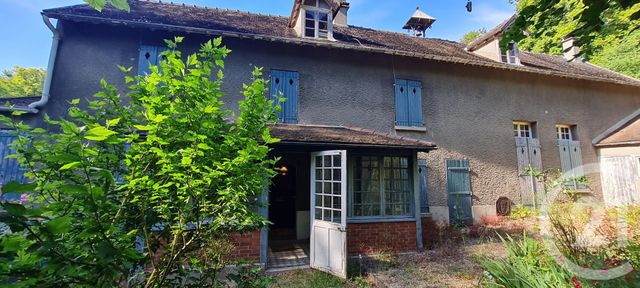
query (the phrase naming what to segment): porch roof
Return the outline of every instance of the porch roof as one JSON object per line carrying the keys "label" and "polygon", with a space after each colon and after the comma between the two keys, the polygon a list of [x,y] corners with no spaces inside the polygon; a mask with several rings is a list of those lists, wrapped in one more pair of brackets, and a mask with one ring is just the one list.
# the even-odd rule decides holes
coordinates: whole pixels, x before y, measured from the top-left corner
{"label": "porch roof", "polygon": [[361,128],[338,126],[306,125],[288,124],[276,124],[271,126],[271,135],[281,140],[281,144],[323,145],[350,146],[355,147],[408,149],[428,152],[438,148],[433,142],[377,132],[372,130]]}
{"label": "porch roof", "polygon": [[600,147],[630,145],[640,145],[640,108],[633,113],[622,120],[597,137],[592,141],[595,146]]}

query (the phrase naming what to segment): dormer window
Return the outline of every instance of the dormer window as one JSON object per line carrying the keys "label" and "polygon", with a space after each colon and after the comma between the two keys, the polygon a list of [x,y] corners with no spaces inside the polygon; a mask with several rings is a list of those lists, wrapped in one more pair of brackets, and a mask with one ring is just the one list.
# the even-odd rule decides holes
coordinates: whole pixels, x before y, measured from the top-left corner
{"label": "dormer window", "polygon": [[506,51],[502,51],[501,55],[502,61],[502,62],[516,65],[520,64],[518,47],[516,43],[509,43]]}
{"label": "dormer window", "polygon": [[330,6],[323,0],[306,0],[304,3],[304,37],[322,39],[332,39],[332,14]]}

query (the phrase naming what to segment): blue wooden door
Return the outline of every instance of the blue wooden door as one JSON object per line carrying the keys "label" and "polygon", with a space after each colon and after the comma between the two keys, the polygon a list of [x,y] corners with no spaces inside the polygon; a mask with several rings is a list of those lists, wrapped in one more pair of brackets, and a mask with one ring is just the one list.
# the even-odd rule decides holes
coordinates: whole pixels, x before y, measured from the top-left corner
{"label": "blue wooden door", "polygon": [[446,160],[447,172],[447,179],[448,201],[450,223],[455,224],[472,224],[472,196],[469,164],[469,160]]}

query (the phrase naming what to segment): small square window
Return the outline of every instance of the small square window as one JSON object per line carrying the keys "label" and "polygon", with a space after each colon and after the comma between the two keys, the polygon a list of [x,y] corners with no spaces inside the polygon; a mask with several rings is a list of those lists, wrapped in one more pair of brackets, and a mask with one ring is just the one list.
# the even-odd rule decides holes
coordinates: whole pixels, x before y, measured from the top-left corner
{"label": "small square window", "polygon": [[514,132],[514,137],[529,138],[534,138],[532,126],[533,126],[531,122],[513,122]]}
{"label": "small square window", "polygon": [[572,129],[572,127],[568,125],[556,125],[557,137],[560,140],[573,140]]}

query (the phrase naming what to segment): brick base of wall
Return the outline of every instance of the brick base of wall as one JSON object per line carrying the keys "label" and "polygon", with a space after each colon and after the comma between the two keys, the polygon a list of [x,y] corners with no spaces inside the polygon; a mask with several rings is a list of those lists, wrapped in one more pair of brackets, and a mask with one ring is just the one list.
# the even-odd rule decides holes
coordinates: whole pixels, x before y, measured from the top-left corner
{"label": "brick base of wall", "polygon": [[260,231],[253,231],[255,232],[237,233],[231,234],[230,238],[232,242],[235,247],[234,251],[231,256],[232,259],[237,260],[259,261],[260,257]]}
{"label": "brick base of wall", "polygon": [[351,223],[347,224],[347,247],[349,255],[368,254],[376,254],[382,251],[397,253],[406,252],[412,252],[417,251],[416,221],[409,221],[407,222],[390,222],[368,223]]}

